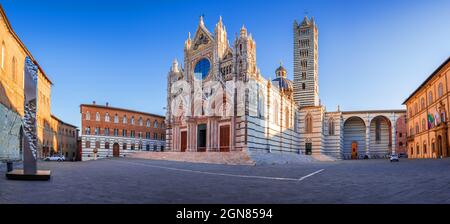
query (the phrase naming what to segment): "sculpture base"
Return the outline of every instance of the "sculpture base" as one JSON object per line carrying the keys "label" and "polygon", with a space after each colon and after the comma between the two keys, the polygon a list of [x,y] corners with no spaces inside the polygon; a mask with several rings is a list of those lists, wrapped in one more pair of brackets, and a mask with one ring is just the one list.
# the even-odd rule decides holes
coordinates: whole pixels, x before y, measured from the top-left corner
{"label": "sculpture base", "polygon": [[50,179],[51,175],[51,171],[49,170],[39,170],[35,173],[37,174],[24,174],[24,171],[19,169],[18,170],[14,170],[10,172],[6,173],[6,175],[7,179],[12,180],[17,180],[36,181],[47,181]]}

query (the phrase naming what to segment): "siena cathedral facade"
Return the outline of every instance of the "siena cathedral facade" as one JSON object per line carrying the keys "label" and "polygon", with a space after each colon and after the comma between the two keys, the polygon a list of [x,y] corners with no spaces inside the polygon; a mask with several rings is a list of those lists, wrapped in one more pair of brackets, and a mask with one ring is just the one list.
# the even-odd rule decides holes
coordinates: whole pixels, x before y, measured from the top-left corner
{"label": "siena cathedral facade", "polygon": [[275,71],[276,78],[272,80],[265,79],[258,68],[256,58],[256,42],[243,26],[231,45],[227,37],[227,32],[221,17],[216,25],[213,34],[206,28],[201,16],[198,26],[192,40],[190,34],[184,45],[184,56],[183,67],[174,59],[168,75],[168,87],[166,124],[167,122],[166,145],[168,150],[182,152],[221,152],[244,151],[291,152],[292,154],[325,155],[340,159],[373,158],[382,157],[402,147],[404,143],[400,142],[403,130],[396,130],[404,122],[405,110],[353,111],[343,111],[327,112],[319,98],[318,71],[318,30],[314,20],[306,17],[300,24],[294,21],[294,81],[287,79],[287,71],[281,64]]}

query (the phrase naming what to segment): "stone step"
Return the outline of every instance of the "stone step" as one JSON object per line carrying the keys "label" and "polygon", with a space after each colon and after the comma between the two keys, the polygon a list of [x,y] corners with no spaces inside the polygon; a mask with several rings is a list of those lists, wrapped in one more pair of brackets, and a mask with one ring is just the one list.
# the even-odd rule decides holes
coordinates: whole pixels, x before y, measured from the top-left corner
{"label": "stone step", "polygon": [[241,152],[136,152],[131,154],[126,157],[130,158],[134,158],[156,160],[164,160],[185,162],[202,163],[220,164],[235,165],[255,165],[255,162],[248,156],[246,152],[239,151]]}

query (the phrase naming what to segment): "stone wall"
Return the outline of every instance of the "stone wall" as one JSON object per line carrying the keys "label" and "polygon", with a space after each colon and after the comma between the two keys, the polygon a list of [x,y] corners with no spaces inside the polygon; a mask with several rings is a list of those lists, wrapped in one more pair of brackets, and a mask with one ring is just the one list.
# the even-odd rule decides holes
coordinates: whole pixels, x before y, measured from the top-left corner
{"label": "stone wall", "polygon": [[22,122],[20,115],[10,110],[2,104],[0,104],[0,160],[6,161],[7,160],[21,160],[20,151],[20,143],[19,138],[20,134],[20,129]]}

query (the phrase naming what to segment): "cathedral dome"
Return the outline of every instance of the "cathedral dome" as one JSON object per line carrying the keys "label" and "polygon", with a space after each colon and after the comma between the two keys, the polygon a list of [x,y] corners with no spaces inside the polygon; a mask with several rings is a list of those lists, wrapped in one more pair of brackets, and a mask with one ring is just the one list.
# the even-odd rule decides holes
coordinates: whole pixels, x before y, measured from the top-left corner
{"label": "cathedral dome", "polygon": [[276,72],[276,78],[272,80],[272,84],[278,87],[279,89],[283,91],[287,91],[292,92],[293,90],[293,85],[292,81],[291,81],[286,78],[287,72],[285,68],[280,64],[280,66],[276,69],[275,74]]}
{"label": "cathedral dome", "polygon": [[286,91],[293,91],[293,85],[292,81],[291,81],[284,77],[278,77],[272,80],[272,84],[276,86],[281,90]]}

